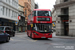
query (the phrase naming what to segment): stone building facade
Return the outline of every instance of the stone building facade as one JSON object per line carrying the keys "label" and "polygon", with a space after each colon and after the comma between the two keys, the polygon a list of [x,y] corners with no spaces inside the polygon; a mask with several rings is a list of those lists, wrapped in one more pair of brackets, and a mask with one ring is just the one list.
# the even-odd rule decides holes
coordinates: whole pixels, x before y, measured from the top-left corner
{"label": "stone building facade", "polygon": [[27,20],[28,16],[31,12],[31,0],[25,0],[24,4],[25,6],[24,10],[25,14],[24,12],[25,18],[25,22],[26,26],[25,30],[27,31]]}
{"label": "stone building facade", "polygon": [[56,12],[57,17],[56,20],[56,33],[57,35],[61,35],[64,36],[62,35],[67,36],[75,36],[75,0],[56,0],[56,5],[54,5]]}
{"label": "stone building facade", "polygon": [[18,11],[19,11],[17,7],[18,7],[18,0],[0,0],[0,26],[11,26],[16,32],[16,27],[15,22],[18,22]]}
{"label": "stone building facade", "polygon": [[34,0],[31,0],[31,11],[33,11],[35,7],[35,3]]}
{"label": "stone building facade", "polygon": [[26,32],[27,28],[27,20],[28,16],[34,8],[35,7],[34,2],[34,0],[19,0],[19,4],[24,7],[23,12],[24,10],[25,22],[25,28],[26,26],[25,30]]}

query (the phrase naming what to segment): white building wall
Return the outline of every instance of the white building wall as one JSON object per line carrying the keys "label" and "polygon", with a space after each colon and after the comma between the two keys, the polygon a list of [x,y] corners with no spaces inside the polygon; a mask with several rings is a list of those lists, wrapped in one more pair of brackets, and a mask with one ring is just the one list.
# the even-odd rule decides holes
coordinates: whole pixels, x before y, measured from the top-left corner
{"label": "white building wall", "polygon": [[[11,20],[18,21],[18,0],[1,0],[0,3],[0,18],[10,19]],[[12,13],[13,11],[13,15]]]}

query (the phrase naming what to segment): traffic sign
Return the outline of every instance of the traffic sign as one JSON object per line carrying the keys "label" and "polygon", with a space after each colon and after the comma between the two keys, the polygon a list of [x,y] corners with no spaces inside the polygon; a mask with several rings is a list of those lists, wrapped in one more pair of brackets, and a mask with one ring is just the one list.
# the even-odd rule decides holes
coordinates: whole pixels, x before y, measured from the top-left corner
{"label": "traffic sign", "polygon": [[16,20],[15,25],[18,25],[18,22]]}

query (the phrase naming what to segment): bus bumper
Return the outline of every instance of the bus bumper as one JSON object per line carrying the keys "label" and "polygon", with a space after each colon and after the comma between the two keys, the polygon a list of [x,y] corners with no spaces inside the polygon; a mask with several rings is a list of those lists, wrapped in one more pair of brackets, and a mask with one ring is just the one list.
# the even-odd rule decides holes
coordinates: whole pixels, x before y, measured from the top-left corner
{"label": "bus bumper", "polygon": [[52,38],[52,34],[50,35],[37,35],[33,34],[32,38]]}

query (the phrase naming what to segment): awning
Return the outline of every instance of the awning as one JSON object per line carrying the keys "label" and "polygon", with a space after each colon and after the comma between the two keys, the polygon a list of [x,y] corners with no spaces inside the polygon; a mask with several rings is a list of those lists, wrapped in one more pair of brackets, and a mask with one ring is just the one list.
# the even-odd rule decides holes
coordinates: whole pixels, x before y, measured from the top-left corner
{"label": "awning", "polygon": [[65,14],[60,14],[62,15],[58,15],[58,17],[61,17],[61,20],[69,20],[69,15]]}
{"label": "awning", "polygon": [[58,17],[69,17],[69,15],[65,14],[60,14],[62,15],[58,15]]}

